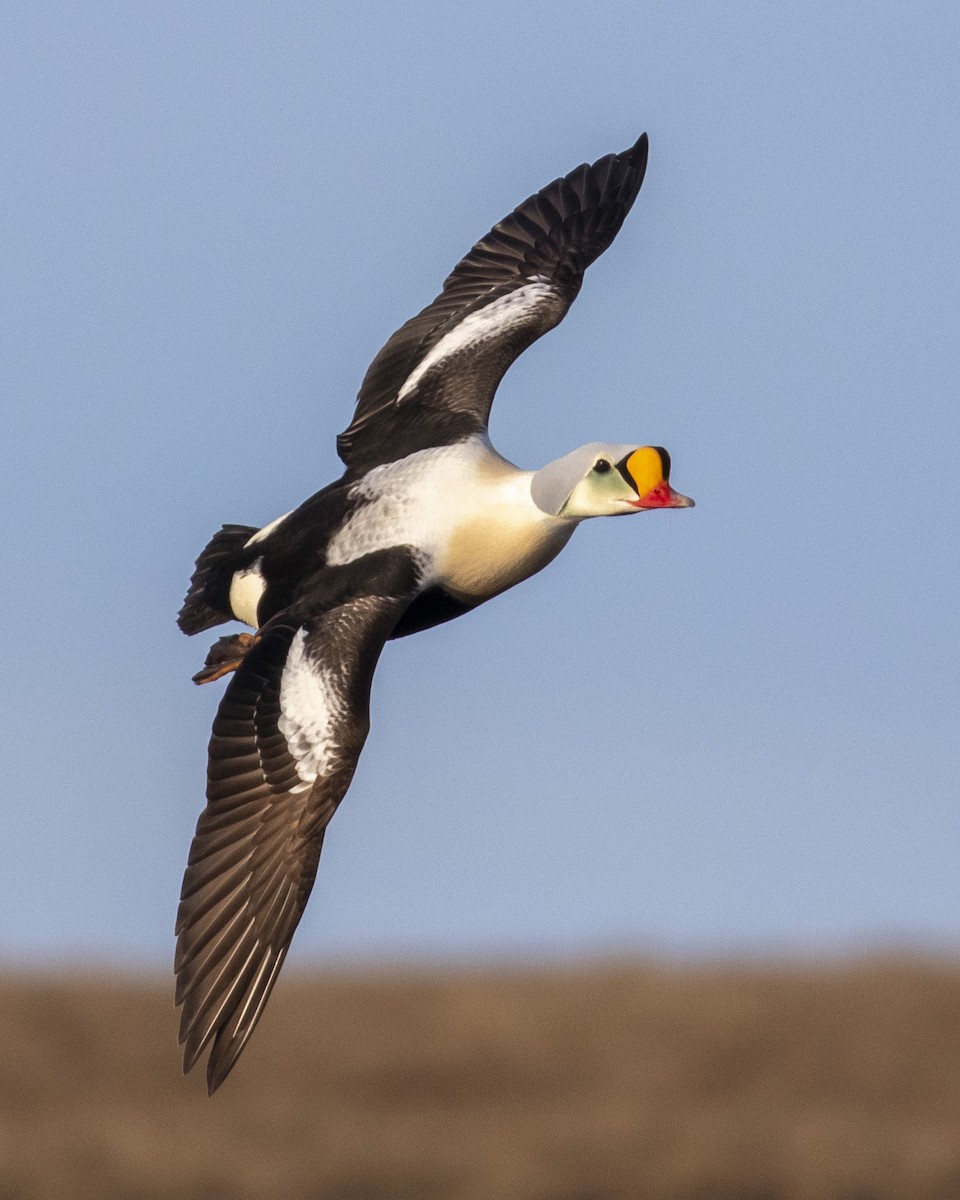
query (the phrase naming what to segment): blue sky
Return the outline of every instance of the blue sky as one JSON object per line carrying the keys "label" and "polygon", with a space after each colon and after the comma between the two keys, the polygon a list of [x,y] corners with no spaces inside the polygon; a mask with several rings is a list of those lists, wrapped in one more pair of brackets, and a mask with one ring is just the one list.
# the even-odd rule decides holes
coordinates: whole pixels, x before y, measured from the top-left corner
{"label": "blue sky", "polygon": [[547,572],[461,621],[387,648],[374,689],[373,730],[352,789],[332,825],[293,962],[347,956],[643,951],[708,954],[827,949],[890,942],[956,947],[960,936],[958,561],[960,12],[950,4],[537,4],[142,4],[21,5],[0,44],[4,162],[0,342],[6,419],[0,454],[6,665],[0,958],[168,961],[181,872],[202,799],[206,739],[220,691],[190,684],[212,638],[184,639],[173,624],[195,556],[222,521],[265,524],[339,473],[334,448],[369,360],[395,327],[425,304],[469,245],[528,194],[576,165],[651,134],[648,180],[616,244],[591,270],[567,320],[520,359],[501,387],[490,431],[505,456],[533,468],[588,440],[664,443],[674,455],[674,486],[697,499],[696,510],[586,524]]}

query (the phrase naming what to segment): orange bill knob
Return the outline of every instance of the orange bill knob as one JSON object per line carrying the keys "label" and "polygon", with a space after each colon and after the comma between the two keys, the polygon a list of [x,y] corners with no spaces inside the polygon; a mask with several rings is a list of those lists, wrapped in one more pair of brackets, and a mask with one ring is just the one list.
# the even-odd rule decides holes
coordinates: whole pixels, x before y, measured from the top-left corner
{"label": "orange bill knob", "polygon": [[623,469],[638,493],[638,500],[631,502],[634,507],[644,509],[694,507],[693,500],[674,491],[669,485],[670,457],[664,447],[639,447],[629,455],[623,465]]}

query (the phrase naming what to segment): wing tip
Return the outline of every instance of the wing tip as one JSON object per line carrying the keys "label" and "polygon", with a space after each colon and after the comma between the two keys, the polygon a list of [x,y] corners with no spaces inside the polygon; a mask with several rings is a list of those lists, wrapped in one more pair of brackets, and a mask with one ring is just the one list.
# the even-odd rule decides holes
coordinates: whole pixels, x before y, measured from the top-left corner
{"label": "wing tip", "polygon": [[221,1039],[217,1039],[212,1049],[207,1063],[206,1074],[207,1097],[212,1097],[225,1080],[237,1062],[241,1051],[247,1040],[245,1037],[230,1040],[220,1053]]}
{"label": "wing tip", "polygon": [[[206,1066],[206,1083],[207,1095],[211,1096],[220,1087],[236,1064],[252,1030],[246,1031],[246,1036],[231,1038],[224,1042],[221,1030],[216,1033]],[[182,1030],[178,1040],[183,1047],[182,1072],[185,1077],[196,1066],[214,1033],[212,1028],[205,1037],[197,1038],[193,1032],[185,1035]]]}
{"label": "wing tip", "polygon": [[236,1064],[261,1016],[277,973],[275,969],[271,974],[266,992],[258,995],[254,1014],[246,1021],[236,1022],[237,1008],[244,1009],[242,996],[225,1012],[219,1014],[215,1020],[203,1023],[197,1018],[188,1019],[186,1011],[182,1011],[178,1042],[183,1047],[182,1072],[185,1076],[195,1067],[209,1046],[206,1070],[207,1095],[211,1096],[221,1086]]}
{"label": "wing tip", "polygon": [[[630,190],[634,197],[638,194],[643,182],[647,168],[649,153],[649,136],[645,130],[632,146],[621,152],[610,156],[616,164],[623,164],[632,171],[636,173],[636,178],[630,186]],[[594,165],[598,167],[603,160]]]}
{"label": "wing tip", "polygon": [[649,153],[649,137],[645,130],[630,149],[624,152],[621,157],[625,157],[639,174],[641,185],[645,175]]}
{"label": "wing tip", "polygon": [[643,131],[631,148],[622,153],[621,157],[629,157],[638,165],[642,162],[645,164],[649,151],[649,137],[647,131]]}

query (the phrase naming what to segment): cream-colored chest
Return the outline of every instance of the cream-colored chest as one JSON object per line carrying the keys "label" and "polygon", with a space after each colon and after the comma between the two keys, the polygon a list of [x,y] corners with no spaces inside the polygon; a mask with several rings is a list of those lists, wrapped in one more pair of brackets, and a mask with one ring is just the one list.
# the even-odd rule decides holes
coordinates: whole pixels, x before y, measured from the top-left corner
{"label": "cream-colored chest", "polygon": [[547,518],[532,506],[490,503],[482,512],[468,514],[452,531],[436,562],[438,581],[455,597],[469,602],[489,598],[524,580],[544,567],[558,554],[571,535],[574,526]]}
{"label": "cream-colored chest", "polygon": [[493,596],[541,569],[558,553],[570,536],[574,525],[541,512],[530,497],[530,476],[503,459],[479,439],[469,444],[424,451],[398,463],[375,469],[358,488],[364,502],[330,543],[327,561],[338,564],[382,548],[404,544],[418,547],[423,557],[427,577],[423,584],[439,584],[459,598],[475,602]]}

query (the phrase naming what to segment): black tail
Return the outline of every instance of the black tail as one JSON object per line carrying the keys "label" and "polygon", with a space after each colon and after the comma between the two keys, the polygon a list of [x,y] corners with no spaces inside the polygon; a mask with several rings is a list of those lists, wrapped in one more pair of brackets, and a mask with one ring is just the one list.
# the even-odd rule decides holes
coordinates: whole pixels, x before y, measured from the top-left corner
{"label": "black tail", "polygon": [[229,601],[229,593],[232,577],[239,564],[240,553],[251,536],[257,532],[256,527],[241,525],[225,525],[213,537],[197,559],[186,597],[177,618],[178,627],[185,633],[191,635],[233,619]]}

